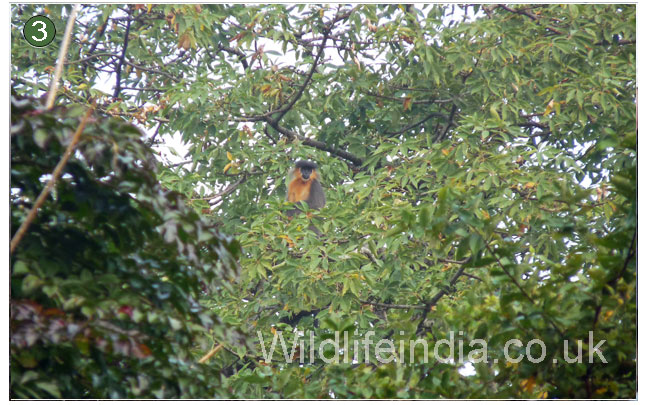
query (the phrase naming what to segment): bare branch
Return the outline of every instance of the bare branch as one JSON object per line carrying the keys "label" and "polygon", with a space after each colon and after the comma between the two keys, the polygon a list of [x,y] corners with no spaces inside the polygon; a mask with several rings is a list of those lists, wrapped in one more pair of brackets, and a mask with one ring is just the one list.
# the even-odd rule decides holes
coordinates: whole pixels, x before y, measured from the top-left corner
{"label": "bare branch", "polygon": [[60,78],[62,74],[62,71],[70,41],[72,31],[77,14],[82,4],[76,4],[73,9],[68,19],[63,39],[59,53],[58,60],[53,78],[52,78],[46,103],[46,109],[50,109],[53,107]]}

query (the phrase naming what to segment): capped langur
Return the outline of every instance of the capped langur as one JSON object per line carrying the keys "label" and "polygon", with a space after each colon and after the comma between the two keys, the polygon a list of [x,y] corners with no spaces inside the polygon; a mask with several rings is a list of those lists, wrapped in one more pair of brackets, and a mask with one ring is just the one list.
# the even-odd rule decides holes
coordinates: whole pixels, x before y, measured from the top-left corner
{"label": "capped langur", "polygon": [[301,201],[306,201],[309,207],[315,209],[319,209],[325,206],[326,200],[324,192],[320,182],[320,177],[317,171],[318,167],[316,163],[309,161],[301,161],[296,162],[295,167],[290,170],[289,177],[288,193],[287,200],[294,203]]}
{"label": "capped langur", "polygon": [[[296,163],[294,168],[289,171],[289,180],[287,198],[288,202],[296,203],[302,201],[306,201],[310,209],[319,209],[325,206],[326,200],[324,192],[319,179],[318,167],[316,163],[309,161],[305,161],[301,160]],[[292,217],[301,211],[298,209],[292,209],[287,211],[287,215]],[[321,234],[315,227],[309,227],[318,234]]]}

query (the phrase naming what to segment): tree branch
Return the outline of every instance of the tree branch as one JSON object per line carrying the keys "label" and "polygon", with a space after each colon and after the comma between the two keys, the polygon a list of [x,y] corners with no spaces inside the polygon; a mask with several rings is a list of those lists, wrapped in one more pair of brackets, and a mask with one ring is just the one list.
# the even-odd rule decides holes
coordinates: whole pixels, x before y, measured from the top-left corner
{"label": "tree branch", "polygon": [[228,46],[220,45],[217,50],[223,50],[227,52],[238,56],[238,59],[242,65],[244,69],[244,70],[248,70],[249,66],[246,60],[246,55],[241,51],[234,48]]}
{"label": "tree branch", "polygon": [[393,304],[389,304],[376,302],[368,301],[361,300],[360,302],[364,304],[382,307],[386,308],[401,309],[422,309],[426,308],[426,305],[422,304],[423,305],[415,305]]}
{"label": "tree branch", "polygon": [[77,13],[81,6],[80,4],[76,4],[73,8],[71,13],[68,19],[62,42],[54,75],[51,81],[46,103],[46,109],[48,110],[53,107],[58,87],[69,45],[72,31]]}
{"label": "tree branch", "polygon": [[114,99],[118,98],[119,94],[121,90],[121,73],[123,65],[125,62],[125,56],[127,51],[129,38],[129,33],[132,20],[132,15],[128,12],[128,18],[126,22],[126,28],[124,38],[124,42],[122,52],[118,64],[116,68],[116,82],[115,89],[113,95]]}
{"label": "tree branch", "polygon": [[[447,289],[440,289],[431,299],[425,302],[424,306],[424,310],[421,317],[420,321],[416,330],[416,335],[422,331],[424,322],[429,313],[433,306],[435,306],[443,296],[447,294]],[[453,275],[449,281],[449,286],[453,286],[464,272],[466,268],[463,266]]]}
{"label": "tree branch", "polygon": [[424,123],[432,118],[436,117],[440,117],[446,119],[447,117],[444,113],[433,112],[428,115],[428,116],[424,118],[420,121],[416,123],[414,123],[398,131],[392,132],[385,132],[387,135],[394,136],[400,135]]}
{"label": "tree branch", "polygon": [[296,133],[288,129],[282,127],[276,123],[268,122],[269,125],[277,131],[286,136],[291,141],[297,139],[301,141],[304,145],[311,146],[317,149],[325,151],[349,161],[355,166],[360,166],[364,163],[362,159],[344,150],[332,147],[322,142],[307,138],[303,138]]}
{"label": "tree branch", "polygon": [[[105,22],[97,29],[97,35],[95,40],[92,44],[87,54],[87,57],[77,62],[81,63],[92,58],[95,50],[104,34],[107,27],[108,22],[110,21],[110,17],[107,17]],[[84,64],[82,68],[82,75],[85,76],[88,64]]]}
{"label": "tree branch", "polygon": [[315,72],[318,65],[324,52],[324,47],[331,29],[331,27],[325,31],[320,50],[311,67],[310,71],[303,84],[300,88],[297,93],[292,96],[290,102],[285,106],[280,108],[278,112],[278,116],[271,121],[278,123],[284,116],[294,105],[301,97],[312,78],[314,72]]}

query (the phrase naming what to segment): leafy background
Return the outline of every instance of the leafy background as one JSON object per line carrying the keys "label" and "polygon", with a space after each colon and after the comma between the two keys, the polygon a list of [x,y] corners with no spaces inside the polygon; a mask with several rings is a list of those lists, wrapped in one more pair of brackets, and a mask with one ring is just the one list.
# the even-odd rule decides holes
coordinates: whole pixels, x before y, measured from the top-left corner
{"label": "leafy background", "polygon": [[[23,98],[41,96],[50,82],[60,40],[45,48],[31,48],[21,36],[23,24],[34,14],[48,15],[62,34],[70,6],[12,5],[12,230],[17,229],[86,107],[96,100],[99,119],[84,134],[83,141],[56,190],[12,258],[11,397],[460,398],[634,398],[636,394],[636,5],[264,5],[84,5],[74,30],[56,111],[43,113]],[[362,339],[369,330],[396,343],[425,338],[432,344],[453,334],[468,348],[472,338],[487,340],[487,362],[441,361],[433,356],[425,363],[380,363],[373,357],[355,364],[327,364],[321,360],[285,362],[279,346],[271,362],[264,360],[256,334],[272,339],[280,330],[288,341],[311,330],[319,343],[339,330]],[[285,176],[293,161],[303,158],[318,161],[329,204],[315,215],[286,219]],[[540,363],[504,361],[503,348],[508,339],[544,341],[547,355]],[[608,363],[588,362],[590,330]],[[571,357],[582,340],[583,364],[569,364],[562,350],[566,339]],[[199,357],[218,346],[223,347],[202,364]],[[311,222],[325,234],[320,239],[307,228]],[[124,122],[132,122],[147,132],[142,135]],[[58,322],[66,333],[51,331]],[[513,356],[528,353],[513,347]],[[540,358],[536,344],[529,353]]]}

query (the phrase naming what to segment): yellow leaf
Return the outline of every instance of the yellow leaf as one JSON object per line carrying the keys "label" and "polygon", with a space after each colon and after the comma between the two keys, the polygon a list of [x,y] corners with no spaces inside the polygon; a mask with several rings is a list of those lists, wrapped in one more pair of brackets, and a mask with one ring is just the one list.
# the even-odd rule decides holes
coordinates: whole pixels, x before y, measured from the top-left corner
{"label": "yellow leaf", "polygon": [[543,115],[546,116],[550,114],[554,107],[554,101],[552,98],[548,104]]}
{"label": "yellow leaf", "polygon": [[233,155],[229,152],[227,150],[226,154],[229,161],[233,161],[234,160]]}
{"label": "yellow leaf", "polygon": [[536,183],[534,182],[529,182],[524,185],[525,190],[526,189],[532,189],[536,187]]}
{"label": "yellow leaf", "polygon": [[274,336],[277,332],[277,330],[273,327],[271,327],[271,331],[273,335],[274,333]]}
{"label": "yellow leaf", "polygon": [[185,33],[181,35],[178,41],[178,48],[182,48],[182,49],[186,50],[190,49],[191,43],[190,39],[190,35],[187,31]]}
{"label": "yellow leaf", "polygon": [[410,109],[410,108],[412,101],[410,97],[408,97],[404,99],[403,103],[403,107],[405,111]]}
{"label": "yellow leaf", "polygon": [[526,392],[530,392],[534,389],[535,383],[535,378],[536,377],[532,376],[526,380],[522,380],[520,383],[521,388]]}
{"label": "yellow leaf", "polygon": [[278,237],[285,240],[290,247],[292,247],[294,246],[294,242],[286,235],[279,235]]}
{"label": "yellow leaf", "polygon": [[153,4],[148,4],[147,12],[150,13],[151,9],[152,11]]}
{"label": "yellow leaf", "polygon": [[506,362],[505,363],[506,367],[514,369],[518,369],[518,367],[519,363],[512,363],[508,361]]}
{"label": "yellow leaf", "polygon": [[443,155],[448,156],[448,154],[451,152],[447,149],[442,149],[442,151],[441,151]]}
{"label": "yellow leaf", "polygon": [[495,105],[491,105],[490,110],[491,115],[497,120],[500,120],[500,117],[494,106]]}
{"label": "yellow leaf", "polygon": [[225,173],[232,167],[232,163],[231,162],[227,164],[224,168],[223,173]]}

